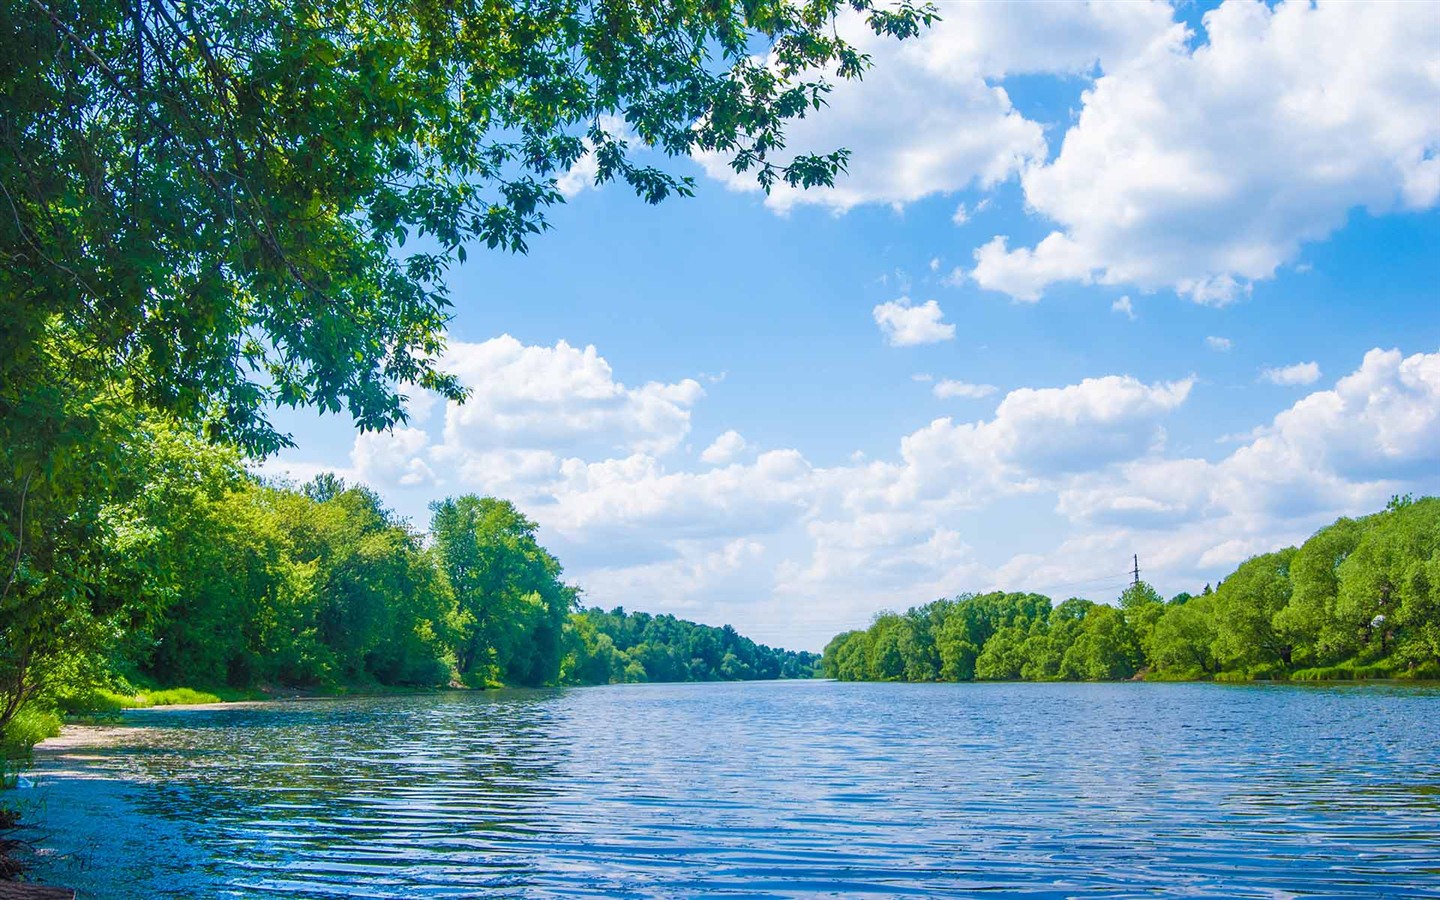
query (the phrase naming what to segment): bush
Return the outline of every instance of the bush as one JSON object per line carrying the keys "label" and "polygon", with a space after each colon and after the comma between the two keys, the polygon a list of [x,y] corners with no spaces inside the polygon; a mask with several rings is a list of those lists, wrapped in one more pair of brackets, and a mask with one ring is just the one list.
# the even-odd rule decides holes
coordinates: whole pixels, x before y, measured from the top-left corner
{"label": "bush", "polygon": [[1440,680],[1440,663],[1432,660],[1417,665],[1403,673],[1402,677],[1409,679],[1422,680]]}
{"label": "bush", "polygon": [[58,714],[52,710],[29,704],[21,707],[6,725],[0,736],[0,786],[11,787],[18,771],[31,761],[34,744],[60,734],[61,720]]}

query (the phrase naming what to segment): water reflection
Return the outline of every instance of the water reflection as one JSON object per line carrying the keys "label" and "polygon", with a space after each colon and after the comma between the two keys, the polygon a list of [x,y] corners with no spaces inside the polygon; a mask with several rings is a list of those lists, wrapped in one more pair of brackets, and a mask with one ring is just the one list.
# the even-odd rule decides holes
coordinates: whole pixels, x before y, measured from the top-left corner
{"label": "water reflection", "polygon": [[[928,896],[1001,890],[1010,895],[1370,896],[1440,895],[1440,694],[1433,690],[1246,688],[1199,685],[860,685],[786,683],[632,687],[348,700],[188,712],[137,713],[120,741],[50,760],[46,802],[66,841],[90,841],[85,865],[57,860],[48,875],[107,897],[286,895],[304,897],[646,896]],[[170,864],[135,863],[135,834],[153,834]]]}

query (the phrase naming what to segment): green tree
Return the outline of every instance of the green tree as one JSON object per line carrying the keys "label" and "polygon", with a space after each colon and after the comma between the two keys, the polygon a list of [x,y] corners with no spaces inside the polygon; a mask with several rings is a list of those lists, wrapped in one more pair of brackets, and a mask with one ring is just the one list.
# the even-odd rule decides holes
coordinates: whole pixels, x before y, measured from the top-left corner
{"label": "green tree", "polygon": [[282,0],[129,6],[57,0],[18,0],[0,7],[0,108],[9,138],[0,144],[0,183],[7,198],[0,243],[0,383],[15,384],[43,350],[44,333],[57,326],[90,352],[72,361],[85,382],[106,382],[124,370],[141,404],[196,418],[254,450],[285,442],[265,418],[268,401],[350,410],[362,427],[380,428],[402,419],[401,385],[419,384],[459,398],[459,385],[434,367],[449,307],[442,275],[470,244],[524,251],[527,239],[547,227],[546,209],[561,200],[555,179],[589,152],[599,181],[623,181],[649,203],[692,191],[691,181],[650,162],[704,151],[724,154],[763,185],[827,185],[846,162],[844,151],[782,158],[786,124],[823,106],[829,77],[858,78],[868,60],[836,35],[835,17],[853,7],[877,33],[907,38],[933,19],[929,10],[857,0],[614,3],[529,0],[435,4]]}
{"label": "green tree", "polygon": [[980,680],[1017,680],[1021,678],[1026,659],[1024,650],[1029,628],[1020,624],[1003,626],[985,642],[975,662],[975,677]]}
{"label": "green tree", "polygon": [[562,583],[560,563],[536,541],[536,525],[507,501],[466,495],[432,503],[431,534],[459,609],[457,662],[461,675],[479,683],[545,684],[555,681],[559,674],[563,631],[577,597],[575,589]]}
{"label": "green tree", "polygon": [[[1317,532],[1300,547],[1290,563],[1291,597],[1285,608],[1276,613],[1275,625],[1296,649],[1298,660],[1308,665],[1331,665],[1349,657],[1358,651],[1369,620],[1357,621],[1343,617],[1338,604],[1341,566],[1358,545],[1368,526],[1366,520],[1343,518]],[[1364,618],[1364,612],[1355,609],[1350,615]]]}
{"label": "green tree", "polygon": [[878,680],[900,680],[904,677],[906,665],[904,650],[910,643],[910,624],[906,619],[893,613],[883,613],[877,616],[870,629],[869,653],[866,667],[870,678]]}
{"label": "green tree", "polygon": [[[596,608],[573,613],[567,635],[567,655],[561,678],[568,683],[592,684],[627,681],[708,681],[814,677],[818,661],[816,654],[775,649],[747,639],[730,626],[715,627],[679,619],[671,615],[627,614],[621,607],[608,612]],[[831,657],[830,677],[837,677]]]}
{"label": "green tree", "polygon": [[1440,610],[1440,596],[1436,596],[1437,552],[1440,548],[1440,498],[1393,500],[1386,512],[1373,517],[1363,535],[1338,569],[1340,585],[1336,602],[1336,615],[1360,638],[1361,654],[1377,659],[1398,651],[1398,659],[1410,665],[1440,661],[1440,634],[1436,633],[1437,614]]}
{"label": "green tree", "polygon": [[1138,671],[1143,659],[1136,637],[1121,609],[1101,604],[1088,610],[1075,640],[1067,650],[1061,664],[1061,677],[1072,680],[1117,680],[1131,677]]}
{"label": "green tree", "polygon": [[1289,602],[1291,595],[1289,569],[1297,549],[1289,548],[1249,559],[1221,583],[1214,596],[1216,633],[1215,654],[1220,664],[1227,668],[1251,669],[1257,666],[1278,666],[1287,671],[1292,666],[1294,646],[1276,619]]}
{"label": "green tree", "polygon": [[1126,621],[1147,657],[1152,656],[1150,641],[1154,627],[1165,610],[1164,600],[1152,586],[1143,581],[1136,581],[1127,587],[1122,593],[1119,599],[1119,604],[1125,616]]}
{"label": "green tree", "polygon": [[1182,677],[1206,677],[1219,671],[1214,650],[1217,633],[1211,595],[1168,604],[1163,613],[1155,623],[1148,645],[1147,655],[1152,667],[1168,675]]}
{"label": "green tree", "polygon": [[[0,123],[0,194],[0,558],[11,561],[0,588],[0,728],[37,689],[47,669],[94,644],[107,630],[90,600],[102,594],[104,508],[126,502],[126,420],[158,412],[255,454],[289,443],[267,417],[276,404],[349,412],[363,430],[403,422],[405,393],[416,385],[461,400],[459,381],[437,368],[450,309],[445,273],[475,245],[523,252],[560,197],[555,180],[588,153],[599,181],[623,181],[648,203],[692,191],[692,183],[658,163],[718,152],[765,187],[828,185],[845,164],[846,152],[785,155],[785,126],[822,106],[830,78],[858,78],[869,61],[837,35],[835,19],[854,10],[876,33],[907,38],[934,19],[930,9],[848,0],[617,3],[526,0],[443,4],[275,0],[121,5],[60,0],[21,0],[0,5]],[[551,666],[546,649],[530,662],[530,678]]]}

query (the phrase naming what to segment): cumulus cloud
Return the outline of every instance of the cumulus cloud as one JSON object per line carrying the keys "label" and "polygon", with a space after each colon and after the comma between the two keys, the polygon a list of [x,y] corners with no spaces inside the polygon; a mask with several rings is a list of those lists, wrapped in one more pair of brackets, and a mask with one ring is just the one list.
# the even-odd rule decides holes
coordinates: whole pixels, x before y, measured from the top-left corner
{"label": "cumulus cloud", "polygon": [[422,456],[429,443],[429,436],[422,430],[410,427],[398,427],[386,432],[370,432],[357,435],[351,453],[352,471],[362,481],[386,484],[393,483],[403,487],[412,487],[433,483],[435,474]]}
{"label": "cumulus cloud", "polygon": [[1132,460],[1108,471],[1086,473],[1059,491],[1058,510],[1076,522],[1125,530],[1152,529],[1152,544],[1187,548],[1185,563],[1193,570],[1229,566],[1256,552],[1298,539],[1338,515],[1374,511],[1391,494],[1408,490],[1433,490],[1440,437],[1440,354],[1403,355],[1397,350],[1368,351],[1358,369],[1327,390],[1313,392],[1282,412],[1227,457],[1214,462],[1201,459],[1169,459],[1157,454]]}
{"label": "cumulus cloud", "polygon": [[1208,349],[1217,352],[1225,352],[1233,348],[1233,342],[1228,338],[1217,336],[1206,336],[1205,343]]}
{"label": "cumulus cloud", "polygon": [[1047,476],[1088,468],[1131,457],[1163,444],[1164,432],[1158,421],[1184,403],[1193,388],[1194,378],[1165,383],[1146,384],[1130,376],[1106,376],[1059,388],[1023,388],[1010,392],[998,406],[993,420],[968,428],[967,444],[992,455],[1008,467],[1031,475]]}
{"label": "cumulus cloud", "polygon": [[[823,113],[792,123],[787,135],[790,152],[827,152],[843,146],[852,151],[849,168],[833,188],[803,191],[779,185],[765,201],[782,212],[798,204],[819,204],[840,212],[862,203],[906,204],[933,194],[994,185],[1047,155],[1043,126],[1017,111],[1000,81],[1016,73],[1086,73],[1098,63],[1121,66],[1173,27],[1168,7],[1161,3],[987,4],[948,4],[940,21],[916,39],[900,42],[875,36],[858,15],[846,12],[839,21],[839,32],[875,63],[862,80],[836,83]],[[733,172],[726,158],[712,154],[699,157],[707,173],[737,190],[755,190],[753,177]]]}
{"label": "cumulus cloud", "polygon": [[968,383],[963,381],[944,379],[934,384],[932,389],[935,396],[942,399],[954,398],[981,399],[995,394],[998,390],[994,385]]}
{"label": "cumulus cloud", "polygon": [[721,465],[732,462],[745,450],[748,445],[747,441],[736,430],[729,430],[717,437],[701,454],[701,461],[713,465]]}
{"label": "cumulus cloud", "polygon": [[[1003,292],[1018,301],[1035,302],[1041,298],[1045,287],[1056,281],[1072,280],[1088,283],[1091,279],[1089,266],[1080,247],[1066,235],[1057,232],[1046,237],[1034,248],[1008,249],[1008,236],[998,236],[974,251],[975,267],[969,274],[982,287]],[[958,269],[951,281],[959,282],[965,274]]]}
{"label": "cumulus cloud", "polygon": [[697,380],[687,378],[674,383],[650,382],[632,388],[616,380],[609,364],[592,345],[581,349],[561,340],[552,346],[525,345],[508,334],[482,343],[452,342],[442,358],[442,368],[457,375],[472,393],[464,404],[447,404],[445,415],[445,444],[472,450],[535,447],[564,451],[599,444],[614,449],[663,453],[677,446],[689,431],[691,407],[705,394]]}
{"label": "cumulus cloud", "polygon": [[1130,297],[1127,295],[1121,297],[1113,302],[1111,306],[1112,311],[1122,314],[1133,322],[1137,317]]}
{"label": "cumulus cloud", "polygon": [[1433,208],[1440,196],[1440,86],[1433,63],[1440,55],[1440,21],[1427,4],[1279,3],[1230,0],[1204,15],[1205,39],[1194,44],[1178,29],[1118,66],[1101,62],[1105,73],[1085,92],[1078,121],[1066,132],[1059,154],[1050,162],[1027,166],[1021,177],[1027,206],[1058,227],[1033,247],[1011,247],[1000,237],[976,251],[972,277],[982,286],[1031,302],[1056,281],[1132,284],[1147,290],[1171,288],[1201,303],[1221,306],[1296,258],[1303,244],[1332,234],[1355,208],[1375,213]]}
{"label": "cumulus cloud", "polygon": [[1317,363],[1313,362],[1298,363],[1288,366],[1262,369],[1261,376],[1262,380],[1278,385],[1287,386],[1300,386],[1312,384],[1320,379],[1321,371]]}
{"label": "cumulus cloud", "polygon": [[[1173,450],[1166,431],[1197,389],[1193,378],[1149,382],[1121,374],[1009,391],[987,417],[934,419],[899,436],[890,453],[857,454],[832,465],[817,464],[795,448],[748,454],[741,435],[725,432],[701,454],[705,467],[693,468],[687,455],[657,449],[673,442],[615,412],[639,402],[599,355],[562,345],[530,347],[503,342],[486,352],[462,351],[477,373],[504,375],[514,364],[576,387],[561,409],[578,425],[557,431],[512,427],[508,445],[448,440],[453,409],[430,424],[357,439],[345,474],[390,492],[431,497],[472,490],[512,497],[534,519],[592,603],[685,612],[698,618],[773,629],[776,641],[814,645],[885,606],[903,606],[960,590],[1002,587],[1111,598],[1120,585],[1107,582],[1138,552],[1147,574],[1168,590],[1193,589],[1248,556],[1301,538],[1338,515],[1371,512],[1393,493],[1440,489],[1440,354],[1374,350],[1330,389],[1309,392],[1213,459]],[[305,477],[322,467],[290,464],[268,467]],[[528,383],[524,390],[543,399],[548,390]],[[670,436],[685,429],[662,416]],[[583,425],[597,431],[584,439],[573,431]],[[581,413],[585,402],[606,414]]]}
{"label": "cumulus cloud", "polygon": [[931,300],[917,306],[912,304],[908,296],[875,306],[872,312],[875,321],[891,346],[909,346],[933,343],[954,339],[955,325],[943,322],[943,313],[937,301]]}

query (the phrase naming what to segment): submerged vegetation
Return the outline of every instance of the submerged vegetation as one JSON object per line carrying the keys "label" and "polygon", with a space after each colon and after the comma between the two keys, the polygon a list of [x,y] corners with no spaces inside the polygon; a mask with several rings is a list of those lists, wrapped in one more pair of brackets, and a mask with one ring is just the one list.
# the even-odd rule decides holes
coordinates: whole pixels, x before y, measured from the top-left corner
{"label": "submerged vegetation", "polygon": [[1393,677],[1440,678],[1440,498],[1395,498],[1383,512],[1357,519],[1341,518],[1300,545],[1250,558],[1214,588],[1165,600],[1145,582],[1134,583],[1120,596],[1118,607],[1076,598],[1056,604],[1043,595],[1006,593],[968,594],[877,617],[868,629],[839,634],[826,646],[821,665],[825,676],[846,680],[962,681],[981,680],[1113,680],[1133,678],[1236,681],[1264,679],[1337,680]]}

